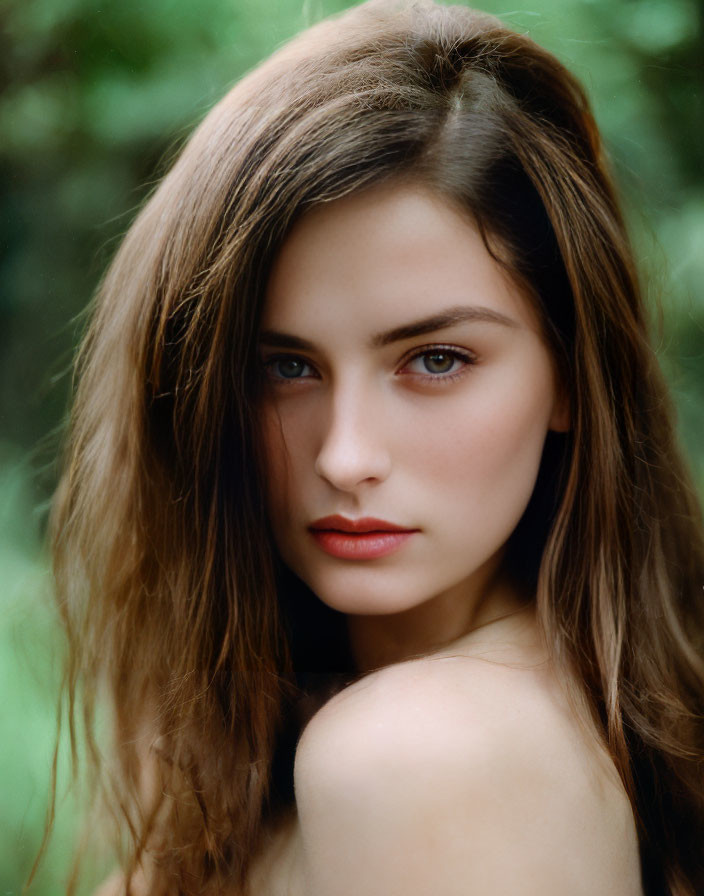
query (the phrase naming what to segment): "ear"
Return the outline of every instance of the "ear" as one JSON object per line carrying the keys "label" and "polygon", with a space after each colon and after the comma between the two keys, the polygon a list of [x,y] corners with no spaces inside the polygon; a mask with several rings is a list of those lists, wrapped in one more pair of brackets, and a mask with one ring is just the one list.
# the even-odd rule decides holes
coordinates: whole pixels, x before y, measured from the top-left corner
{"label": "ear", "polygon": [[556,388],[556,395],[551,417],[549,423],[549,430],[562,433],[568,432],[571,428],[570,409],[566,387],[558,384]]}

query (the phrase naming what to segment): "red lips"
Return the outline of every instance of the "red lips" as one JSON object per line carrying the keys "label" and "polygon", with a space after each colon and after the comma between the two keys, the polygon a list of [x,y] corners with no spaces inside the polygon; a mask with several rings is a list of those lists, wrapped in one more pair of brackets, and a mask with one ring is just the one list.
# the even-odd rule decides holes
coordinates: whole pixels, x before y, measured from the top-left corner
{"label": "red lips", "polygon": [[405,528],[386,521],[370,517],[366,517],[355,520],[348,519],[339,515],[332,515],[320,519],[310,524],[309,529],[314,530],[329,530],[353,533],[388,532],[411,532],[417,530]]}
{"label": "red lips", "polygon": [[383,520],[367,517],[354,520],[350,520],[338,515],[320,518],[309,526],[309,531],[320,548],[329,555],[342,560],[363,561],[375,560],[395,552],[418,530],[404,528]]}

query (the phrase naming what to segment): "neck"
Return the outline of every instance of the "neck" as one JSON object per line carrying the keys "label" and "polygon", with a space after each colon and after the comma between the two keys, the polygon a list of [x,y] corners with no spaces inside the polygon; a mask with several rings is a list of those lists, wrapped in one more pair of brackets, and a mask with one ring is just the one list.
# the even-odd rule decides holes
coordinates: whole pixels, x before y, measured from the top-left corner
{"label": "neck", "polygon": [[430,598],[419,605],[403,612],[389,615],[348,615],[347,623],[351,653],[358,671],[366,672],[409,659],[463,648],[478,640],[485,644],[498,641],[515,631],[515,619],[525,619],[525,611],[530,605],[525,596],[496,570],[492,570],[472,587],[469,583]]}

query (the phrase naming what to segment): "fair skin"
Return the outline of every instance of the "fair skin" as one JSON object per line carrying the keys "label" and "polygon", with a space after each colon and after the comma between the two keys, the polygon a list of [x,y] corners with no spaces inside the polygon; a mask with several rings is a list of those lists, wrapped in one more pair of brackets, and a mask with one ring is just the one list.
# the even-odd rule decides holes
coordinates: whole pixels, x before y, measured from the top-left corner
{"label": "fair skin", "polygon": [[[311,210],[294,226],[271,270],[261,325],[260,352],[267,378],[261,417],[270,517],[280,556],[323,602],[346,614],[353,656],[359,671],[375,670],[326,704],[308,724],[295,755],[296,814],[268,843],[251,875],[252,889],[263,896],[407,896],[479,894],[641,896],[637,844],[630,805],[588,715],[569,703],[550,663],[529,597],[513,586],[502,565],[506,545],[532,494],[547,432],[569,429],[569,414],[534,308],[487,251],[470,218],[417,184],[382,185]],[[363,518],[382,520],[404,530],[390,549],[375,552],[386,536],[335,531]]]}
{"label": "fair skin", "polygon": [[[554,367],[533,309],[490,256],[471,221],[419,188],[380,188],[317,209],[305,216],[288,238],[271,273],[261,327],[261,354],[268,376],[263,410],[271,516],[277,545],[284,560],[326,604],[347,614],[353,650],[361,670],[381,666],[450,642],[522,607],[523,600],[507,582],[501,568],[502,552],[532,493],[547,430],[568,428],[566,407],[556,388]],[[321,550],[309,531],[311,522],[334,513],[349,519],[373,516],[415,531],[392,555],[368,560],[339,559]]]}

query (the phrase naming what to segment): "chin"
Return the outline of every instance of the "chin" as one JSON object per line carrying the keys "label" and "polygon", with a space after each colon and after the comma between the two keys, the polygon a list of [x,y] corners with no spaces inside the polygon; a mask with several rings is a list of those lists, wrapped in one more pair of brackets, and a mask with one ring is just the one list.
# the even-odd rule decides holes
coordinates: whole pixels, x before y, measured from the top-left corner
{"label": "chin", "polygon": [[381,616],[399,614],[411,609],[424,601],[409,602],[408,598],[400,598],[395,601],[387,595],[377,597],[366,594],[362,598],[358,595],[321,595],[316,592],[316,596],[330,608],[347,615]]}
{"label": "chin", "polygon": [[[349,577],[353,581],[326,581],[311,577],[304,581],[320,601],[336,611],[350,615],[391,615],[405,612],[425,603],[435,592],[431,589],[418,591],[418,583],[401,581],[397,573],[393,576],[394,582],[386,582],[376,574]],[[364,581],[364,579],[376,579],[376,581]]]}

